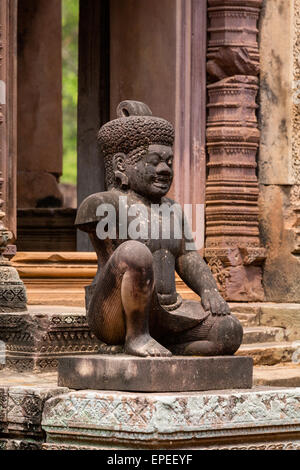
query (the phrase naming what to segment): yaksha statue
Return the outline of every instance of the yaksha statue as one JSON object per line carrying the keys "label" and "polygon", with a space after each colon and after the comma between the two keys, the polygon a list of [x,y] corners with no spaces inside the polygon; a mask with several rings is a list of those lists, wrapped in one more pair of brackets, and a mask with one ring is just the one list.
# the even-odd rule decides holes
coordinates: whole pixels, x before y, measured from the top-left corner
{"label": "yaksha statue", "polygon": [[[138,356],[169,356],[173,354],[210,356],[235,354],[241,343],[243,332],[240,322],[231,314],[228,306],[219,293],[210,269],[197,251],[192,238],[182,226],[186,221],[181,207],[166,196],[171,186],[173,175],[173,154],[174,128],[166,120],[152,116],[150,109],[143,103],[131,101],[120,102],[117,110],[118,118],[107,123],[99,131],[98,138],[105,164],[107,191],[93,194],[84,200],[78,210],[76,221],[78,228],[88,233],[98,257],[99,268],[87,296],[87,317],[90,328],[99,339],[108,345],[122,345],[125,353]],[[175,279],[175,270],[186,284],[200,297],[201,301],[185,300],[176,292]],[[164,230],[162,213],[169,213],[170,231]]]}

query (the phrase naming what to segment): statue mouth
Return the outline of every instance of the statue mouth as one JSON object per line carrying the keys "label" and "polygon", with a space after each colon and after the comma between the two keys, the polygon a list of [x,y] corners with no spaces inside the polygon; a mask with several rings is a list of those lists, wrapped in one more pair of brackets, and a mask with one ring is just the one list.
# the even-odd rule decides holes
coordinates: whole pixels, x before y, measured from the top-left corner
{"label": "statue mouth", "polygon": [[153,181],[153,185],[161,189],[168,189],[170,185],[170,178],[165,176],[157,176]]}

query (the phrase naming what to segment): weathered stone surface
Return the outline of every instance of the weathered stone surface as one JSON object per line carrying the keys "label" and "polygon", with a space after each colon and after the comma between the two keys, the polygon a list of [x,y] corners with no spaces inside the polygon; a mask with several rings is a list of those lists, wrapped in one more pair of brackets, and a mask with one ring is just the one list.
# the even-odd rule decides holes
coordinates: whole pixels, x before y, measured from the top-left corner
{"label": "weathered stone surface", "polygon": [[[261,140],[259,154],[259,179],[261,184],[276,184],[281,185],[294,184],[296,177],[293,167],[292,135],[293,121],[293,92],[296,98],[296,92],[293,88],[293,6],[294,2],[290,1],[284,2],[284,8],[281,0],[274,0],[270,2],[264,2],[262,14],[260,41],[260,78],[261,82],[260,101]],[[282,34],[274,34],[274,31],[280,31]]]}
{"label": "weathered stone surface", "polygon": [[252,358],[225,357],[182,357],[176,356],[169,358],[140,358],[123,355],[111,356],[107,355],[99,356],[66,357],[59,360],[58,379],[58,384],[72,389],[118,390],[151,392],[190,391],[248,388],[252,387]]}
{"label": "weathered stone surface", "polygon": [[248,356],[252,357],[255,365],[271,365],[279,363],[289,362],[300,353],[300,341],[296,341],[292,342],[276,342],[258,343],[248,344],[242,345],[239,349],[236,354],[239,356]]}
{"label": "weathered stone surface", "polygon": [[253,378],[255,385],[262,385],[276,387],[300,387],[300,357],[298,363],[299,364],[293,363],[279,364],[272,366],[258,366],[254,368]]}
{"label": "weathered stone surface", "polygon": [[[286,1],[283,9],[281,0],[275,0],[271,2],[264,2],[262,17],[260,41],[261,61],[260,59],[261,75],[260,110],[261,130],[261,140],[259,164],[260,183],[265,184],[276,184],[280,185],[300,183],[299,144],[299,125],[300,121],[299,94],[300,75],[299,52],[300,23],[299,18],[300,5],[299,0],[293,1]],[[274,31],[281,31],[281,34],[273,34]]]}
{"label": "weathered stone surface", "polygon": [[37,373],[31,372],[22,372],[22,373],[10,370],[11,369],[5,369],[0,372],[0,383],[2,388],[8,388],[14,386],[26,386],[37,387],[55,388],[57,385],[57,372],[47,372],[45,373],[41,372]]}
{"label": "weathered stone surface", "polygon": [[54,386],[50,387],[46,385],[35,386],[8,386],[0,389],[0,425],[1,437],[9,435],[11,440],[15,435],[19,440],[21,435],[28,438],[33,437],[42,437],[41,421],[43,408],[46,401],[54,396],[69,391],[66,388]]}
{"label": "weathered stone surface", "polygon": [[42,446],[43,442],[42,440],[27,439],[26,438],[22,439],[0,439],[0,450],[42,450]]}
{"label": "weathered stone surface", "polygon": [[288,303],[266,303],[260,305],[260,325],[279,327],[285,328],[285,336],[291,341],[295,340],[300,340],[300,304]]}
{"label": "weathered stone surface", "polygon": [[266,327],[261,326],[257,327],[244,327],[243,344],[257,343],[259,342],[263,343],[276,341],[277,342],[285,340],[285,329],[276,327]]}
{"label": "weathered stone surface", "polygon": [[231,303],[230,306],[232,313],[234,313],[245,326],[264,326],[284,328],[284,335],[287,340],[292,341],[300,339],[300,303],[286,303],[264,302],[262,303]]}
{"label": "weathered stone surface", "polygon": [[300,298],[299,281],[300,277],[299,242],[298,235],[300,223],[298,212],[299,199],[293,196],[296,187],[288,186],[268,185],[260,185],[260,227],[261,237],[266,247],[266,259],[264,267],[263,281],[265,290],[266,300],[270,302],[299,302]]}
{"label": "weathered stone surface", "polygon": [[57,377],[50,374],[17,374],[6,370],[0,371],[0,450],[36,450],[41,449],[44,438],[44,434],[41,427],[42,412],[46,401],[51,398],[59,394],[68,392],[67,388],[57,387]]}
{"label": "weathered stone surface", "polygon": [[219,448],[300,448],[300,388],[286,389],[256,388],[250,391],[236,391],[173,393],[139,393],[87,391],[73,392],[48,400],[44,409],[42,425],[47,434],[45,449],[61,449],[91,447],[100,449],[111,448],[112,442],[115,449],[150,448],[160,449],[173,448]]}

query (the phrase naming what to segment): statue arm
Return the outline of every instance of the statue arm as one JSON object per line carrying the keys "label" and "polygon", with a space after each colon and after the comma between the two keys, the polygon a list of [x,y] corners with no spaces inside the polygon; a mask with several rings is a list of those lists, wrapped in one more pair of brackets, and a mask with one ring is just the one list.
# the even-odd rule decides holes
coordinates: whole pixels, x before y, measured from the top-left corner
{"label": "statue arm", "polygon": [[[197,251],[191,234],[187,236],[184,235],[180,252],[176,259],[176,270],[178,274],[188,287],[192,289],[195,293],[201,297],[201,302],[205,310],[210,310],[212,314],[225,315],[230,313],[229,307],[220,294],[215,280],[210,269],[205,261]],[[191,249],[187,250],[187,245]]]}

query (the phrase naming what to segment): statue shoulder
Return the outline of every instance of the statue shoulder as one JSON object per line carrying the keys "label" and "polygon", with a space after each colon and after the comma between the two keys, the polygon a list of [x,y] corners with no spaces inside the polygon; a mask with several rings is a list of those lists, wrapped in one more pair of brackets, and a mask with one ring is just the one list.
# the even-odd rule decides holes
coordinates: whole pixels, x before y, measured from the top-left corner
{"label": "statue shoulder", "polygon": [[99,221],[99,217],[96,215],[97,209],[101,204],[111,204],[115,206],[117,202],[117,195],[112,191],[106,191],[104,192],[94,193],[83,200],[78,209],[75,221],[75,225],[83,225]]}

